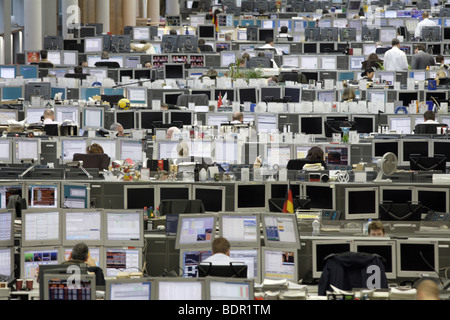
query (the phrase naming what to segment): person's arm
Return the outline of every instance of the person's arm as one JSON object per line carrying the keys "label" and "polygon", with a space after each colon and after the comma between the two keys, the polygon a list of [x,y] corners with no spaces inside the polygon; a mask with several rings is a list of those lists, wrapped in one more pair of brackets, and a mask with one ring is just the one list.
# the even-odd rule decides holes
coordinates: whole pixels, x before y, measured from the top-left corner
{"label": "person's arm", "polygon": [[411,69],[414,70],[416,70],[418,66],[418,63],[417,58],[414,54],[412,57],[411,65]]}

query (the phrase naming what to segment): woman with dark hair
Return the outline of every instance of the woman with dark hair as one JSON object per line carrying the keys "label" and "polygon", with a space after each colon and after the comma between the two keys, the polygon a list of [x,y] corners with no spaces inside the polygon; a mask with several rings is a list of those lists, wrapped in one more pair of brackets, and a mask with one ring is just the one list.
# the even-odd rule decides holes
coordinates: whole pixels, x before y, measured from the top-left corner
{"label": "woman with dark hair", "polygon": [[373,68],[369,68],[365,70],[361,73],[361,76],[363,80],[367,80],[367,82],[373,82],[373,77],[374,79],[375,72]]}
{"label": "woman with dark hair", "polygon": [[311,160],[325,161],[324,160],[324,153],[322,149],[319,147],[315,146],[309,149],[307,154],[306,159]]}
{"label": "woman with dark hair", "polygon": [[376,53],[373,53],[368,56],[367,60],[363,61],[362,64],[362,70],[366,70],[371,68],[378,69],[383,69],[383,62],[378,56]]}

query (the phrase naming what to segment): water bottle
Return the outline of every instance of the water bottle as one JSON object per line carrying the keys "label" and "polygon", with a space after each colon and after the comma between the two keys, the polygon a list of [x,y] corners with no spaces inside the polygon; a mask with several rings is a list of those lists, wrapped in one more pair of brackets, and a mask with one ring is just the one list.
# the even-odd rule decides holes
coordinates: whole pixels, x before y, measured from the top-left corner
{"label": "water bottle", "polygon": [[363,226],[363,233],[364,235],[368,235],[369,231],[369,225],[371,224],[372,220],[373,219],[369,219]]}
{"label": "water bottle", "polygon": [[320,221],[318,216],[317,216],[312,223],[312,230],[313,228],[312,236],[318,236],[320,231]]}

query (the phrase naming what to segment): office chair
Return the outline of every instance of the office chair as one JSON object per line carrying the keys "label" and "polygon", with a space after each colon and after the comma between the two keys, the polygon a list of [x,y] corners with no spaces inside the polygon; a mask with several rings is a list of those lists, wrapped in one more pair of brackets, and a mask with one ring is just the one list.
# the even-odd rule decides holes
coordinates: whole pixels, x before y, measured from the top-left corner
{"label": "office chair", "polygon": [[438,134],[437,132],[437,128],[444,128],[448,127],[448,125],[443,123],[420,123],[415,126],[414,133],[417,134]]}
{"label": "office chair", "polygon": [[31,65],[38,65],[38,68],[41,69],[53,69],[54,67],[53,63],[49,62],[39,62],[35,63],[31,63]]}
{"label": "office chair", "polygon": [[214,52],[214,50],[212,46],[210,45],[205,45],[207,44],[203,45],[199,44],[198,47],[199,48],[201,52]]}
{"label": "office chair", "polygon": [[372,273],[367,271],[369,266],[375,266],[379,268],[379,282],[380,288],[388,288],[388,284],[383,261],[386,260],[377,254],[373,254],[354,252],[346,252],[338,254],[331,254],[325,258],[325,265],[319,281],[318,290],[318,294],[321,296],[325,296],[327,291],[333,291],[330,285],[332,285],[342,290],[350,291],[356,288],[368,288],[368,281]]}
{"label": "office chair", "polygon": [[83,161],[83,167],[88,169],[90,168],[102,170],[107,170],[110,163],[110,157],[106,154],[83,154],[77,153],[73,155],[73,161]]}
{"label": "office chair", "polygon": [[194,200],[176,199],[174,200],[162,200],[159,207],[160,215],[164,216],[168,214],[186,214],[205,213],[205,209],[202,200]]}
{"label": "office chair", "polygon": [[410,170],[417,171],[440,171],[444,173],[446,172],[446,165],[447,157],[443,154],[436,154],[432,157],[426,157],[419,154],[410,154],[409,158],[410,164]]}
{"label": "office chair", "polygon": [[59,134],[59,129],[58,124],[45,124],[44,127],[45,132],[47,136],[58,136]]}
{"label": "office chair", "polygon": [[64,77],[66,78],[70,78],[82,80],[86,80],[88,75],[88,74],[79,73],[75,73],[71,74],[72,73],[66,73]]}
{"label": "office chair", "polygon": [[316,160],[304,159],[291,159],[293,160],[289,160],[287,166],[287,170],[303,170],[304,165],[308,164],[312,164],[321,163],[325,170],[326,170],[327,167],[325,161]]}
{"label": "office chair", "polygon": [[120,64],[118,62],[114,61],[100,61],[95,63],[95,67],[107,67],[109,69],[120,69]]}

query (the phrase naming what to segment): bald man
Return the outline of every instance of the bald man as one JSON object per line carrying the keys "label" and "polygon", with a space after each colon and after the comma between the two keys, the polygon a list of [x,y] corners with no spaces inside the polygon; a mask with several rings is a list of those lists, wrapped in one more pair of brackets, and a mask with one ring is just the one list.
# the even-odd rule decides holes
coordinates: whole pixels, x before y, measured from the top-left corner
{"label": "bald man", "polygon": [[233,115],[232,122],[234,124],[239,124],[244,122],[244,117],[243,113],[239,112],[235,112]]}
{"label": "bald man", "polygon": [[430,280],[422,280],[418,285],[416,289],[417,290],[416,299],[419,300],[440,300],[439,295],[439,289],[437,285],[434,281]]}

